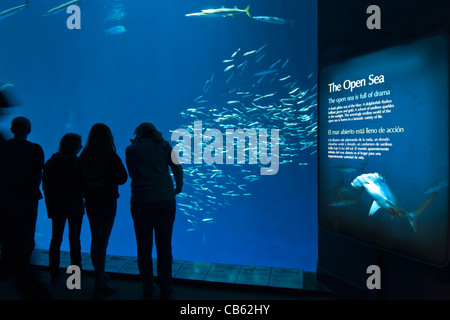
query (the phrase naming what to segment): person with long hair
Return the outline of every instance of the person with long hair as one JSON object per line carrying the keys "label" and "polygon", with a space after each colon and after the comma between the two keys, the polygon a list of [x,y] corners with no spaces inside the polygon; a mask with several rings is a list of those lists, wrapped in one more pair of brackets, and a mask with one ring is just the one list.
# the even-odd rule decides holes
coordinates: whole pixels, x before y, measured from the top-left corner
{"label": "person with long hair", "polygon": [[101,298],[112,294],[116,292],[117,288],[106,282],[104,270],[108,243],[116,215],[118,192],[118,186],[123,184],[128,180],[127,172],[120,158],[117,154],[112,133],[109,127],[102,123],[98,123],[93,125],[89,133],[86,145],[80,156],[80,160],[84,185],[84,193],[86,212],[89,222],[91,233],[91,243],[90,254],[95,273],[95,277],[94,298]]}
{"label": "person with long hair", "polygon": [[[175,218],[176,208],[175,195],[182,191],[183,181],[183,170],[180,164],[174,163],[171,156],[172,148],[169,142],[163,139],[161,134],[152,123],[144,122],[137,127],[135,131],[136,137],[126,149],[126,162],[131,180],[131,210],[136,235],[138,266],[143,286],[144,298],[151,298],[154,290],[152,260],[153,234],[154,230],[157,253],[157,272],[162,299],[168,299],[172,291],[172,232]],[[175,182],[175,189],[169,170],[170,166]]]}
{"label": "person with long hair", "polygon": [[62,138],[60,142],[59,151],[53,154],[45,164],[43,172],[42,187],[44,192],[48,218],[52,220],[52,236],[49,249],[49,267],[53,283],[64,273],[60,269],[60,248],[62,241],[66,221],[68,222],[71,265],[77,265],[81,270],[81,251],[80,236],[84,211],[85,213],[82,190],[82,177],[78,154],[82,148],[81,144],[82,140],[80,135],[73,133],[67,133]]}

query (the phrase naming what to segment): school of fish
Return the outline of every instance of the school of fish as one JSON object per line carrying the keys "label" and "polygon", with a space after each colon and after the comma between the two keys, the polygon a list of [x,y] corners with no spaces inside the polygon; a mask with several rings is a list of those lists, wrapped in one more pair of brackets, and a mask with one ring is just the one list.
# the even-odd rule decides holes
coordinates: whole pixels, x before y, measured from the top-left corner
{"label": "school of fish", "polygon": [[[296,80],[293,74],[288,73],[289,58],[273,59],[267,51],[267,44],[253,50],[236,49],[230,56],[223,58],[223,69],[213,72],[203,85],[200,94],[194,99],[191,105],[180,113],[187,125],[182,127],[190,132],[194,138],[193,121],[202,121],[203,129],[217,129],[224,133],[229,129],[255,130],[264,129],[279,129],[279,160],[280,170],[289,165],[291,170],[296,167],[308,165],[309,160],[313,161],[317,148],[317,86],[310,73],[303,81]],[[188,231],[197,230],[203,223],[215,223],[215,212],[230,206],[242,197],[251,197],[250,185],[261,179],[259,172],[261,164],[248,164],[248,156],[251,151],[247,141],[246,148],[246,164],[237,164],[237,160],[230,164],[184,164],[185,186],[182,193],[177,196],[177,211],[185,215],[189,225]],[[305,87],[308,82],[314,84],[309,88]],[[210,142],[203,142],[204,149]],[[267,141],[271,141],[270,134]]]}

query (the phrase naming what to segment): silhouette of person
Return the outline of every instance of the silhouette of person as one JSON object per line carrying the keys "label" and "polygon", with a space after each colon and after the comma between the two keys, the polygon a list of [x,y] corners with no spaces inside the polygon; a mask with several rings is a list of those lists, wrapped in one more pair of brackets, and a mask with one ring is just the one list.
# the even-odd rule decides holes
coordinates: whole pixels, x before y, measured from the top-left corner
{"label": "silhouette of person", "polygon": [[11,128],[14,138],[6,141],[1,149],[0,159],[2,170],[2,180],[0,194],[1,214],[4,226],[4,243],[1,253],[1,267],[3,275],[15,273],[17,281],[26,285],[35,280],[31,267],[30,258],[35,245],[34,239],[39,200],[43,198],[40,189],[44,160],[44,152],[40,145],[27,141],[27,137],[31,131],[31,122],[23,116],[12,119]]}
{"label": "silhouette of person", "polygon": [[[6,240],[7,227],[5,218],[6,210],[3,197],[1,195],[7,186],[7,185],[3,179],[0,179],[0,250],[4,244]],[[6,140],[1,131],[0,134],[0,177],[4,177],[7,171],[5,166],[2,160],[6,159],[5,158],[5,152]],[[5,98],[0,90],[0,116],[4,115],[2,109],[6,107],[5,103],[2,104],[2,101],[5,102]],[[0,259],[0,277],[4,276],[8,277],[10,272],[4,269],[1,258]]]}
{"label": "silhouette of person", "polygon": [[116,215],[118,192],[118,185],[124,184],[128,178],[127,172],[120,158],[116,153],[113,136],[109,127],[101,123],[96,123],[91,129],[85,146],[80,156],[80,162],[82,171],[86,212],[89,222],[91,233],[91,244],[90,253],[95,273],[95,277],[94,298],[101,298],[112,294],[117,291],[117,288],[107,283],[104,272],[107,247],[110,236]]}
{"label": "silhouette of person", "polygon": [[[131,180],[131,211],[136,235],[138,266],[141,278],[145,298],[151,298],[154,289],[152,259],[153,235],[154,229],[157,254],[157,272],[162,299],[168,299],[172,292],[172,233],[176,209],[175,195],[182,191],[183,181],[183,170],[181,165],[173,162],[171,156],[172,148],[169,142],[164,140],[153,124],[144,122],[135,129],[136,138],[126,150],[126,162]],[[175,190],[169,170],[169,166],[173,172],[176,186]]]}
{"label": "silhouette of person", "polygon": [[[4,216],[4,212],[3,203],[0,202],[0,250],[4,243],[6,238],[6,229],[7,229],[5,220]],[[3,136],[1,132],[0,133],[0,177],[3,177],[5,174],[5,170],[2,161],[4,154],[3,148],[4,148],[6,140]],[[2,193],[3,189],[3,188],[7,186],[3,184],[5,183],[0,182],[0,193]],[[0,201],[2,201],[3,200],[1,196],[0,197]],[[0,269],[1,267],[1,259],[0,261]],[[1,272],[3,270],[0,270],[0,274]]]}
{"label": "silhouette of person", "polygon": [[68,133],[63,136],[60,142],[59,151],[51,156],[44,166],[42,183],[47,209],[48,218],[52,220],[52,236],[49,251],[49,267],[53,283],[64,273],[59,269],[60,263],[60,248],[62,241],[66,221],[68,221],[71,264],[81,267],[81,253],[80,236],[82,223],[84,212],[84,206],[82,190],[82,177],[78,154],[82,148],[81,144],[82,140],[80,135],[73,133]]}

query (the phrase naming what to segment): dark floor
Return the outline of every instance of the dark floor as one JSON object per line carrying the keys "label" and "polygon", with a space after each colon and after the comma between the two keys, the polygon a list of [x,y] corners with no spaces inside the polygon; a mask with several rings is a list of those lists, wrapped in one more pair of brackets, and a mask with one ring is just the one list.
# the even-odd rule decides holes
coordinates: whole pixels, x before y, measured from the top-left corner
{"label": "dark floor", "polygon": [[[315,279],[315,273],[305,272],[304,277],[304,290],[229,284],[190,280],[174,279],[174,290],[170,300],[231,300],[329,300],[336,299],[333,295]],[[92,272],[84,272],[81,281],[81,289],[69,290],[66,285],[66,281],[69,275],[63,275],[55,284],[51,284],[50,275],[45,267],[35,267],[39,285],[34,285],[23,288],[18,285],[14,277],[0,280],[0,300],[48,299],[61,300],[92,300],[94,280]],[[143,296],[140,282],[137,275],[111,274],[110,283],[120,290],[115,293],[104,300],[142,300]],[[160,295],[158,287],[153,294],[152,300],[160,300]]]}

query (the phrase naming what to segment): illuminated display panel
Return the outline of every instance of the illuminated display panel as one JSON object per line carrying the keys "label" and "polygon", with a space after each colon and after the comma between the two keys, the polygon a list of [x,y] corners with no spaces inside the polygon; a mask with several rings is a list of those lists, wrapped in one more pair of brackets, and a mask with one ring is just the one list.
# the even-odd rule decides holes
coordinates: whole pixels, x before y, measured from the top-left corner
{"label": "illuminated display panel", "polygon": [[321,72],[319,78],[319,221],[320,227],[432,264],[441,265],[446,263],[448,248],[448,111],[449,104],[448,91],[448,41],[446,36],[439,34],[353,58],[325,68]]}

